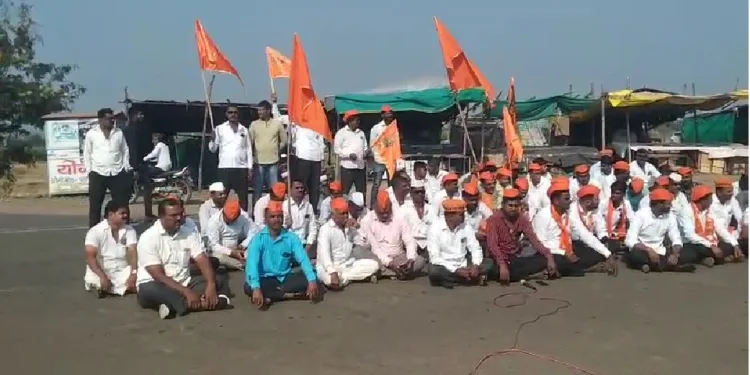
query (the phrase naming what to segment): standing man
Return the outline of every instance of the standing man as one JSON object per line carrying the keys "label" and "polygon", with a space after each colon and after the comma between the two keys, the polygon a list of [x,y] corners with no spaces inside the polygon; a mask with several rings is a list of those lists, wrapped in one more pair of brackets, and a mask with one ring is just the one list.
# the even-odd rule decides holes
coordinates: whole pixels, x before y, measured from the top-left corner
{"label": "standing man", "polygon": [[364,194],[366,189],[366,176],[364,156],[369,148],[364,133],[359,128],[359,119],[357,110],[346,111],[343,117],[346,126],[339,130],[334,137],[334,152],[340,159],[340,179],[342,183],[344,194],[349,194],[353,184],[356,191]]}
{"label": "standing man", "polygon": [[142,152],[144,152],[146,147],[142,147],[141,135],[144,133],[144,115],[142,111],[131,109],[131,110],[128,116],[127,126],[122,129],[129,149],[129,162],[131,167],[137,170],[141,164],[141,160],[140,156]]}
{"label": "standing man", "polygon": [[127,202],[132,189],[130,157],[129,149],[122,131],[114,126],[114,115],[111,108],[102,108],[97,112],[98,124],[87,132],[84,140],[83,157],[89,180],[89,228],[97,225],[101,220],[103,200],[108,189],[114,201]]}
{"label": "standing man", "polygon": [[248,178],[253,166],[253,151],[248,129],[241,125],[239,121],[239,110],[237,106],[229,105],[226,111],[227,121],[216,127],[208,146],[211,152],[218,152],[219,161],[217,170],[218,178],[225,186],[227,195],[233,189],[237,195],[242,209],[248,212]]}
{"label": "standing man", "polygon": [[[378,123],[374,125],[370,132],[369,144],[374,158],[373,168],[374,178],[370,194],[371,207],[374,207],[377,193],[383,180],[383,176],[386,172],[386,168],[377,148],[375,142],[383,132],[395,119],[391,106],[385,105],[381,109],[381,116],[382,120]],[[392,180],[391,176],[387,176],[388,181]]]}
{"label": "standing man", "polygon": [[644,148],[636,150],[636,160],[632,161],[629,166],[630,168],[630,178],[638,177],[642,178],[647,186],[649,185],[652,180],[661,176],[661,174],[654,165],[648,162],[649,154],[648,150]]}
{"label": "standing man", "polygon": [[253,203],[255,204],[265,191],[264,186],[269,188],[278,181],[279,173],[279,151],[286,147],[287,138],[286,131],[281,121],[272,117],[272,105],[267,101],[264,100],[259,103],[258,109],[259,119],[252,122],[249,127],[249,131],[256,157],[253,172]]}

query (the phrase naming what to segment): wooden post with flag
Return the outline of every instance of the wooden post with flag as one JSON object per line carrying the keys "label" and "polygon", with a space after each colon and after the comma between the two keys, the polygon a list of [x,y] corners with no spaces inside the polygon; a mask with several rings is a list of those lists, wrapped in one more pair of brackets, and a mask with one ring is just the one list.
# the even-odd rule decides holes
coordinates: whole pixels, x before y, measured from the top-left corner
{"label": "wooden post with flag", "polygon": [[291,69],[291,60],[276,50],[270,47],[266,47],[265,51],[268,65],[271,89],[271,93],[275,93],[274,79],[281,78],[289,78]]}
{"label": "wooden post with flag", "polygon": [[464,113],[457,96],[458,91],[471,88],[481,88],[484,90],[487,102],[491,104],[495,97],[495,92],[490,82],[473,63],[466,55],[458,43],[445,26],[440,21],[437,17],[433,17],[443,57],[443,62],[447,73],[449,84],[455,96],[456,103],[465,134],[464,140],[465,144],[468,143],[475,162],[477,162],[476,154],[470,141],[465,116],[468,116],[468,112]]}
{"label": "wooden post with flag", "polygon": [[503,107],[503,118],[504,134],[506,149],[506,157],[508,166],[511,167],[515,163],[520,163],[523,158],[523,144],[518,132],[517,123],[515,84],[514,78],[511,78],[510,86],[507,96],[507,105]]}

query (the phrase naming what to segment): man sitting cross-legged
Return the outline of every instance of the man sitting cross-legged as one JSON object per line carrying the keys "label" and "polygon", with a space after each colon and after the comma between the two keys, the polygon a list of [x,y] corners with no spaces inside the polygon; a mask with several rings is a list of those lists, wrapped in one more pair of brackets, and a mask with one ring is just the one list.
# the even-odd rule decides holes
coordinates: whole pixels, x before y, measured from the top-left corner
{"label": "man sitting cross-legged", "polygon": [[238,200],[233,199],[227,201],[222,209],[218,212],[209,220],[208,227],[205,232],[207,239],[207,246],[212,256],[216,258],[220,264],[232,270],[242,270],[244,267],[245,255],[245,249],[242,245],[245,240],[251,237],[260,230],[249,217],[247,217],[241,209],[240,204]]}
{"label": "man sitting cross-legged", "polygon": [[[190,312],[223,309],[230,306],[228,280],[226,274],[215,274],[207,256],[203,250],[198,231],[185,229],[182,225],[184,208],[180,200],[166,199],[159,203],[158,208],[159,219],[141,235],[137,246],[138,260],[137,283],[139,304],[145,308],[157,309],[161,319],[184,315]],[[190,277],[189,260],[193,259],[200,270],[200,275]]]}
{"label": "man sitting cross-legged", "polygon": [[[246,267],[246,276],[244,288],[245,293],[251,297],[251,302],[262,309],[267,309],[272,303],[288,299],[304,296],[313,301],[318,301],[321,294],[315,272],[300,239],[295,233],[283,228],[284,214],[283,203],[278,201],[270,201],[265,212],[265,226],[252,240],[249,245]],[[292,259],[299,263],[303,273],[292,271]]]}
{"label": "man sitting cross-legged", "polygon": [[[649,195],[649,207],[640,209],[635,214],[626,235],[625,244],[629,249],[627,257],[627,263],[631,268],[640,269],[644,272],[659,271],[692,272],[696,269],[693,264],[695,257],[691,250],[682,248],[682,242],[676,218],[671,211],[673,196],[670,192],[662,188],[655,188]],[[665,240],[670,240],[670,250],[665,245]]]}
{"label": "man sitting cross-legged", "polygon": [[340,197],[330,200],[330,206],[331,218],[321,226],[318,236],[317,257],[316,269],[318,277],[329,289],[337,290],[343,288],[352,281],[359,281],[374,278],[379,269],[379,263],[373,259],[358,259],[353,253],[355,228],[347,226],[349,219],[349,204],[346,198]]}
{"label": "man sitting cross-legged", "polygon": [[447,199],[442,202],[444,215],[434,221],[428,231],[428,241],[427,246],[430,262],[428,275],[430,282],[433,286],[441,286],[452,289],[456,284],[475,284],[486,285],[487,274],[492,268],[492,263],[490,259],[483,259],[482,249],[476,237],[475,231],[465,223],[465,217],[466,203],[460,199]]}
{"label": "man sitting cross-legged", "polygon": [[[500,210],[496,211],[487,221],[487,243],[490,255],[494,259],[499,275],[500,283],[516,282],[530,277],[546,270],[547,277],[557,277],[557,268],[555,260],[549,249],[540,242],[532,227],[530,220],[523,212],[521,193],[516,189],[507,188],[503,192],[503,196]],[[521,235],[527,239],[536,252],[528,255],[522,254],[520,239]]]}
{"label": "man sitting cross-legged", "polygon": [[105,219],[98,224],[88,230],[85,239],[86,265],[86,272],[84,278],[84,285],[86,289],[95,291],[100,299],[108,294],[123,295],[127,293],[136,291],[136,249],[137,239],[135,230],[127,224],[129,216],[128,202],[119,202],[112,200],[104,208]]}

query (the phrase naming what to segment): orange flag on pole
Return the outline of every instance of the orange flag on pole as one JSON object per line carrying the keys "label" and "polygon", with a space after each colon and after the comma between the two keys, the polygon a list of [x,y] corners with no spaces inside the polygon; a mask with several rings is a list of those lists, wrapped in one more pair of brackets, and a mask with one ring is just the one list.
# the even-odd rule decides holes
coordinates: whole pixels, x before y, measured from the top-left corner
{"label": "orange flag on pole", "polygon": [[293,40],[293,50],[291,64],[289,86],[289,96],[288,111],[291,122],[320,134],[325,138],[330,141],[332,138],[326,115],[321,102],[317,97],[313,89],[305,54],[301,43],[297,34],[295,34]]}
{"label": "orange flag on pole", "polygon": [[201,70],[229,74],[236,76],[244,88],[244,84],[238,72],[233,66],[226,56],[219,50],[217,46],[206,32],[199,20],[195,20],[195,32],[198,57]]}
{"label": "orange flag on pole", "polygon": [[458,43],[453,37],[445,26],[439,21],[437,17],[434,17],[435,28],[436,27],[450,86],[452,90],[456,91],[471,88],[483,88],[489,101],[491,104],[495,99],[495,92],[490,82],[472,62],[468,58]]}
{"label": "orange flag on pole", "polygon": [[278,51],[270,47],[266,47],[265,51],[267,58],[269,72],[269,76],[273,79],[280,78],[289,78],[291,69],[291,60],[287,57],[282,54]]}
{"label": "orange flag on pole", "polygon": [[389,175],[391,180],[395,175],[398,160],[402,158],[399,130],[397,124],[397,120],[394,119],[383,131],[373,144],[373,149],[376,149],[381,159],[384,163]]}
{"label": "orange flag on pole", "polygon": [[507,99],[507,105],[503,109],[504,134],[507,154],[507,161],[509,165],[521,162],[523,155],[523,146],[522,141],[518,133],[516,111],[515,85],[513,77],[511,81]]}

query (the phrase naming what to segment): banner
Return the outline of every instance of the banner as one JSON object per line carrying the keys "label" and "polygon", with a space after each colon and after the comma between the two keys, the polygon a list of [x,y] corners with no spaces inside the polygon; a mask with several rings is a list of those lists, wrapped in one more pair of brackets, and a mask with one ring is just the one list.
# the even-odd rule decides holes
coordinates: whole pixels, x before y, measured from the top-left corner
{"label": "banner", "polygon": [[84,164],[83,159],[78,149],[71,150],[47,150],[48,186],[49,195],[84,194],[88,193],[88,172]]}

